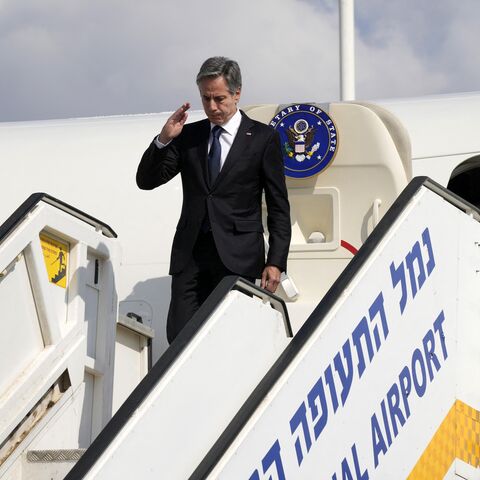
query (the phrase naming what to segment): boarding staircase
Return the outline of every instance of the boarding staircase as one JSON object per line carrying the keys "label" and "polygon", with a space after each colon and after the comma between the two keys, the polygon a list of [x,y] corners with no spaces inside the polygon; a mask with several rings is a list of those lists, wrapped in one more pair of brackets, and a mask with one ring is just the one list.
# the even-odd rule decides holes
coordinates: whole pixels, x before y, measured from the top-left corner
{"label": "boarding staircase", "polygon": [[[480,429],[480,230],[478,210],[427,178],[415,178],[399,197],[293,339],[285,306],[281,300],[238,278],[225,279],[86,450],[65,478],[69,480],[135,478],[259,480],[328,478],[334,480],[480,478],[480,456],[478,436]],[[80,377],[69,373],[68,380],[53,372],[45,384],[53,385],[60,378],[59,391],[72,392]],[[11,455],[22,455],[28,448],[20,441]],[[19,420],[10,422],[1,432],[12,432]],[[29,404],[15,418],[25,418]],[[30,378],[42,378],[38,371],[31,371]],[[48,233],[58,235],[63,230],[51,228]]]}
{"label": "boarding staircase", "polygon": [[[146,338],[152,334],[147,327],[117,314],[116,278],[120,256],[119,244],[115,233],[109,226],[89,215],[46,194],[38,193],[30,196],[0,227],[0,304],[3,319],[0,338],[1,361],[0,366],[0,479],[61,479],[66,474],[112,417],[115,402],[124,401],[114,385],[114,378],[122,376],[118,361],[123,355],[114,355],[124,343],[136,337]],[[147,355],[148,340],[141,351],[129,352],[132,363]],[[122,389],[130,387],[117,381]]]}

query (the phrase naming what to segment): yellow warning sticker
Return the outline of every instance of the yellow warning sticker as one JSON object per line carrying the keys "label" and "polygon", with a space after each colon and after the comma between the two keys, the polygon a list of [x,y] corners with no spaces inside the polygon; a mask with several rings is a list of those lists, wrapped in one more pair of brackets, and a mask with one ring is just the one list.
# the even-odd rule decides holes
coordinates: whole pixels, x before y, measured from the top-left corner
{"label": "yellow warning sticker", "polygon": [[457,399],[433,436],[429,444],[419,459],[407,480],[424,480],[443,479],[447,473],[454,460],[457,458],[477,469],[480,468],[480,412],[461,401]]}
{"label": "yellow warning sticker", "polygon": [[40,239],[49,281],[65,289],[67,285],[67,273],[69,250],[69,245],[44,234],[40,234]]}

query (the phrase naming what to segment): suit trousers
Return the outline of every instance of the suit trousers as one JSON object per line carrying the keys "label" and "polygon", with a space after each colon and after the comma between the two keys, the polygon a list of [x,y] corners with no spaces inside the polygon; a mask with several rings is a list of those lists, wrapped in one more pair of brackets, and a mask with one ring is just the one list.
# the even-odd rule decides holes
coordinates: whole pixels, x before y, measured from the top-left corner
{"label": "suit trousers", "polygon": [[[226,268],[221,260],[211,231],[201,231],[194,246],[191,258],[186,267],[179,273],[172,275],[171,294],[171,300],[167,320],[167,340],[171,343],[223,278],[230,275],[235,275],[235,273]],[[243,277],[253,282],[254,278]]]}

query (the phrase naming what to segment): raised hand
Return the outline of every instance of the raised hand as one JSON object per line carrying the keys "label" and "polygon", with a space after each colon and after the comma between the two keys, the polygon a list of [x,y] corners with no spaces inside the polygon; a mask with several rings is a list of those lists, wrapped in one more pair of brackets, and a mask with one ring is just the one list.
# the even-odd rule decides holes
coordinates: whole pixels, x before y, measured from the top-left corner
{"label": "raised hand", "polygon": [[188,117],[187,111],[190,107],[190,102],[185,102],[182,106],[177,109],[168,119],[163,127],[159,137],[160,142],[166,144],[168,143],[180,134],[186,121]]}

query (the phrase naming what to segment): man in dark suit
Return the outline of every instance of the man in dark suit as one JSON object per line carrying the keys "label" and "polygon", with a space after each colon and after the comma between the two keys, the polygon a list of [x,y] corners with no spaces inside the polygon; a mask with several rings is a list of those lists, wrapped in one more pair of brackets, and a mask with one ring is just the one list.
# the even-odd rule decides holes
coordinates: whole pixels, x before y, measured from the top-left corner
{"label": "man in dark suit", "polygon": [[[170,270],[172,277],[172,295],[167,322],[167,339],[172,341],[223,277],[236,274],[251,280],[261,277],[261,286],[274,293],[280,281],[281,272],[285,271],[291,233],[289,206],[278,134],[272,128],[251,119],[237,108],[242,86],[240,70],[236,62],[224,57],[212,57],[205,61],[197,76],[197,82],[207,119],[186,125],[190,103],[185,103],[173,113],[144,154],[137,171],[137,185],[142,189],[152,189],[167,182],[181,172],[183,191],[183,206],[172,248]],[[265,194],[269,240],[268,256],[265,260],[262,214],[262,193]]]}

